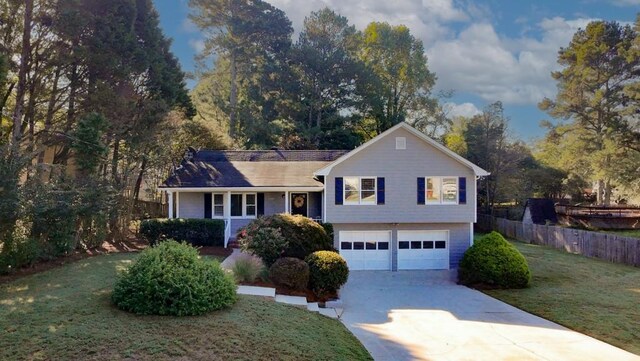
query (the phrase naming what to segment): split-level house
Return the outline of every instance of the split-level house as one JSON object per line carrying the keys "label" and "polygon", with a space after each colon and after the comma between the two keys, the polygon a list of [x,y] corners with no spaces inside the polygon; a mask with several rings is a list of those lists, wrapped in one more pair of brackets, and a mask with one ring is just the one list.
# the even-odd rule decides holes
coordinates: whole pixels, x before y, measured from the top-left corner
{"label": "split-level house", "polygon": [[405,123],[400,123],[351,151],[319,150],[260,150],[236,151],[191,150],[181,164],[161,187],[168,193],[169,218],[217,218],[225,221],[225,244],[242,227],[257,217],[284,212],[303,215],[319,221],[332,223],[334,228],[334,245],[347,261],[351,270],[449,269],[457,266],[464,252],[473,243],[473,224],[476,220],[477,197],[476,186],[478,177],[488,176],[487,172]]}

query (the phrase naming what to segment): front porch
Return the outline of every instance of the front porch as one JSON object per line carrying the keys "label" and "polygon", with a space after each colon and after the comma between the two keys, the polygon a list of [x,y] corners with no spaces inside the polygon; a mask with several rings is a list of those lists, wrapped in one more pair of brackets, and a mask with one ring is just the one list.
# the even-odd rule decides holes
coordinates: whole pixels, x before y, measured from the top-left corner
{"label": "front porch", "polygon": [[323,214],[324,204],[323,190],[314,187],[314,189],[301,189],[297,188],[281,189],[193,189],[167,190],[168,218],[199,218],[221,219],[225,221],[225,248],[230,239],[234,238],[238,230],[256,218],[265,215],[271,215],[280,213],[299,214],[321,222],[324,218]]}

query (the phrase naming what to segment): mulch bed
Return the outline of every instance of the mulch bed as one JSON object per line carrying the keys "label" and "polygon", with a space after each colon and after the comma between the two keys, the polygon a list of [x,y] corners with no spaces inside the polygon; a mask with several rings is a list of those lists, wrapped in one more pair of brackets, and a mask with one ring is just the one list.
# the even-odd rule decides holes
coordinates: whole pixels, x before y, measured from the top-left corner
{"label": "mulch bed", "polygon": [[231,247],[227,248],[222,247],[206,246],[202,246],[204,247],[199,247],[199,251],[200,255],[218,256],[223,257],[227,257],[231,254],[233,250]]}
{"label": "mulch bed", "polygon": [[20,278],[26,276],[46,271],[55,268],[87,258],[110,253],[135,252],[140,251],[149,246],[146,241],[135,239],[128,239],[123,241],[105,242],[99,247],[82,251],[75,251],[68,255],[49,260],[45,260],[37,262],[29,266],[17,269],[6,275],[0,275],[0,284],[8,283]]}

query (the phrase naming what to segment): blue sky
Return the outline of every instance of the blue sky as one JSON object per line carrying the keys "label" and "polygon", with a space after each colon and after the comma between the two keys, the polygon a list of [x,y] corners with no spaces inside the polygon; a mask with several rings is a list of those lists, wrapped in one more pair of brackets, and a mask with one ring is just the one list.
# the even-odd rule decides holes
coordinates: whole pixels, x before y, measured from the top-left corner
{"label": "blue sky", "polygon": [[[291,20],[297,35],[304,18],[309,12],[328,6],[348,18],[357,28],[362,29],[371,21],[386,21],[390,23],[407,25],[415,36],[423,40],[430,68],[438,77],[436,90],[453,90],[455,94],[447,106],[451,115],[473,115],[493,101],[501,100],[510,119],[510,128],[513,135],[529,141],[541,136],[545,133],[539,126],[540,120],[549,119],[546,114],[538,110],[536,104],[544,97],[554,97],[556,86],[549,73],[558,69],[556,59],[558,48],[568,45],[574,31],[595,19],[613,20],[631,24],[640,10],[640,0],[544,0],[540,1],[506,0],[318,0],[269,0],[271,4],[283,10]],[[187,20],[188,0],[153,0],[160,14],[161,25],[166,35],[173,38],[172,50],[179,59],[184,70],[189,72],[194,70],[194,56],[202,46],[202,34]],[[193,86],[196,80],[190,80],[188,86]]]}

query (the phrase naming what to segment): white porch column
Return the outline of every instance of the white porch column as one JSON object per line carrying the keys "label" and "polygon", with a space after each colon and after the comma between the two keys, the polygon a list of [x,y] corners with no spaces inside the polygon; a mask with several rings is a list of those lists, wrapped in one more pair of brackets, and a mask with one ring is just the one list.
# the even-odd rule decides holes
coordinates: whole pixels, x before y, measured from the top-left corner
{"label": "white porch column", "polygon": [[229,220],[230,220],[231,214],[231,192],[227,191],[224,196],[225,197],[223,203],[223,209],[224,219]]}
{"label": "white porch column", "polygon": [[171,219],[173,218],[174,211],[173,200],[173,191],[167,191],[168,212],[168,218]]}
{"label": "white porch column", "polygon": [[290,213],[290,199],[289,201],[290,196],[289,191],[285,191],[285,213]]}
{"label": "white porch column", "polygon": [[179,197],[180,192],[176,192],[176,218],[180,218],[180,214]]}

